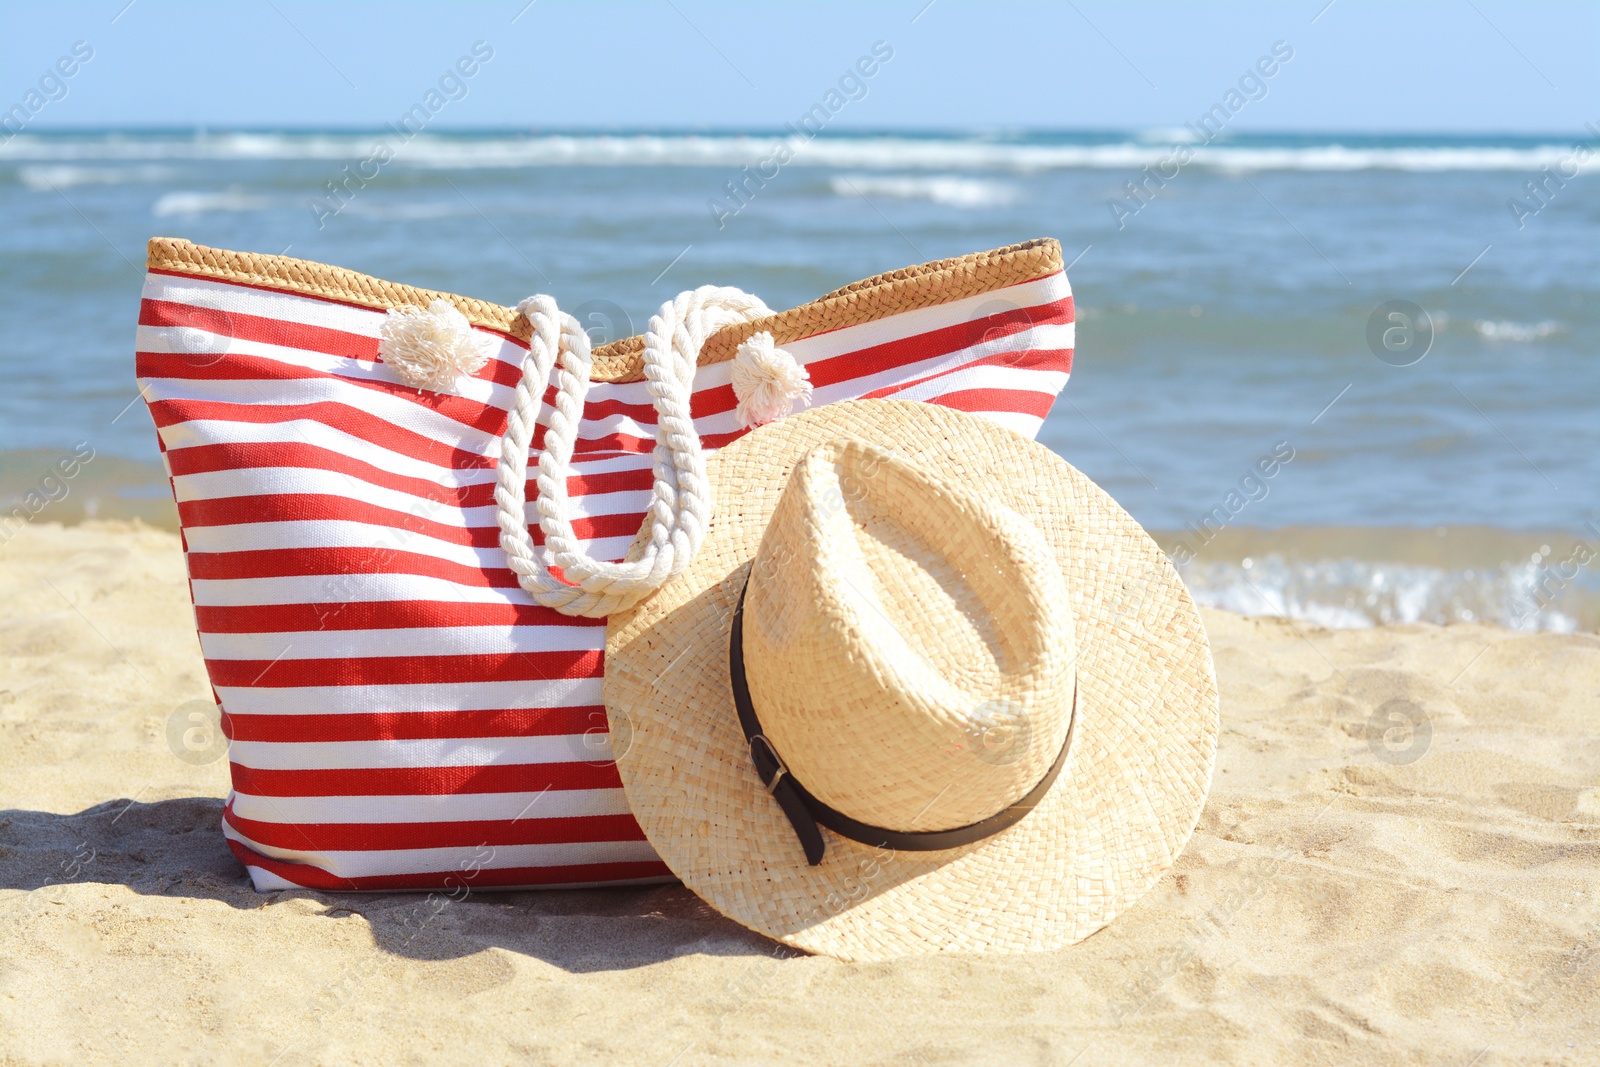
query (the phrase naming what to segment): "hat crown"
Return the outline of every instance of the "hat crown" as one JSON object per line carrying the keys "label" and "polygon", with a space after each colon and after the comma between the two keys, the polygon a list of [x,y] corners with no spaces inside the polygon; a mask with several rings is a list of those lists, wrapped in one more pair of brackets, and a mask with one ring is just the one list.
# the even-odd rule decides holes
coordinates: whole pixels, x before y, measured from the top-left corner
{"label": "hat crown", "polygon": [[985,497],[980,486],[964,485],[957,472],[935,472],[866,442],[840,438],[803,455],[788,479],[751,569],[745,607],[744,654],[751,696],[765,734],[797,780],[822,802],[859,821],[893,830],[926,831],[966,826],[1004,810],[1030,790],[1058,757],[1071,722],[1075,666],[1073,619],[1061,566],[1044,535],[1024,516]]}

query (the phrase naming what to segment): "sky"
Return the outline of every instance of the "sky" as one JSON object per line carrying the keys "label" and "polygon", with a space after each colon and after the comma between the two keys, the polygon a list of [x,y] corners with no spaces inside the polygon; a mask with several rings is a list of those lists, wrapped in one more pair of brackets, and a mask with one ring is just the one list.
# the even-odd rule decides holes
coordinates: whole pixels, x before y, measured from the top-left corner
{"label": "sky", "polygon": [[960,0],[786,4],[643,0],[637,2],[353,3],[253,0],[224,4],[153,0],[0,5],[0,111],[22,101],[76,46],[93,50],[33,118],[32,129],[131,126],[231,128],[373,127],[396,119],[464,62],[472,77],[445,81],[452,98],[433,128],[778,128],[820,101],[862,62],[872,70],[833,129],[1158,129],[1178,126],[1205,112],[1275,49],[1290,54],[1231,126],[1238,130],[1569,134],[1600,120],[1600,4],[1454,0],[1404,3],[1355,0],[1190,4],[1090,2],[990,3]]}

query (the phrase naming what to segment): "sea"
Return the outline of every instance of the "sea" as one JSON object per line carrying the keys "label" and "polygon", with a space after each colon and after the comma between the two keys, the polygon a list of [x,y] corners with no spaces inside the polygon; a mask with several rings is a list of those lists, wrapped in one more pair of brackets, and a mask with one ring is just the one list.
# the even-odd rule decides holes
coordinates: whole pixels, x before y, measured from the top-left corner
{"label": "sea", "polygon": [[1204,142],[1192,128],[1136,131],[826,131],[505,130],[418,134],[380,130],[89,130],[18,134],[0,145],[0,280],[12,295],[0,358],[0,516],[42,501],[33,522],[129,517],[176,526],[151,424],[134,385],[134,339],[146,239],[156,235],[334,263],[392,280],[509,303],[545,291],[586,320],[598,341],[638,332],[661,301],[706,282],[740,286],[783,308],[881,271],[1049,235],[1062,243],[1079,315],[1074,372],[1039,439],[1105,488],[1172,552],[1201,603],[1327,627],[1487,621],[1526,631],[1600,629],[1600,327],[1600,128],[1546,136],[1239,134]]}

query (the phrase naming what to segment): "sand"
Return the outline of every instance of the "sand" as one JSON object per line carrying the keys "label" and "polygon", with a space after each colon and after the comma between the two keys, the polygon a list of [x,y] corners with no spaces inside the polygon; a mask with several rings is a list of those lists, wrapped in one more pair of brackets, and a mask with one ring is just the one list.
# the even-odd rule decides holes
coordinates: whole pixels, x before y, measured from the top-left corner
{"label": "sand", "polygon": [[[1342,631],[1207,612],[1221,684],[1223,728],[1214,787],[1195,836],[1173,870],[1129,912],[1079,946],[1042,955],[921,959],[867,966],[796,956],[714,914],[683,888],[481,895],[436,912],[417,895],[255,894],[217,831],[227,763],[193,767],[170,752],[166,720],[180,703],[208,695],[175,535],[139,525],[29,526],[0,548],[0,1063],[812,1063],[819,1064],[1386,1063],[1600,1063],[1600,636],[1524,635],[1481,625]],[[1415,707],[1427,729],[1373,731],[1370,717]]]}

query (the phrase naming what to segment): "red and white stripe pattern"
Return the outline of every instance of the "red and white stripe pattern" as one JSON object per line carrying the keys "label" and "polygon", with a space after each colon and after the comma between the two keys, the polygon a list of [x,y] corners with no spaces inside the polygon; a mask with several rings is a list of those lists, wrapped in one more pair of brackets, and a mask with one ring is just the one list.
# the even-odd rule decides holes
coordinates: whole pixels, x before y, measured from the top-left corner
{"label": "red and white stripe pattern", "polygon": [[[179,510],[199,635],[230,746],[232,786],[222,829],[259,889],[473,889],[634,883],[671,878],[629,812],[610,753],[602,696],[604,624],[537,607],[518,585],[499,548],[493,494],[500,443],[525,347],[501,334],[490,362],[455,394],[424,393],[401,383],[377,358],[381,312],[283,291],[152,269],[145,285],[137,342],[139,383],[154,419]],[[1064,273],[819,334],[783,346],[809,368],[816,405],[862,397],[914,398],[981,413],[1032,437],[1067,379],[1074,345],[1073,303]],[[571,490],[578,534],[597,558],[623,558],[649,501],[655,415],[643,383],[594,384],[578,438]],[[728,362],[698,371],[692,407],[705,447],[713,450],[740,436]]]}

